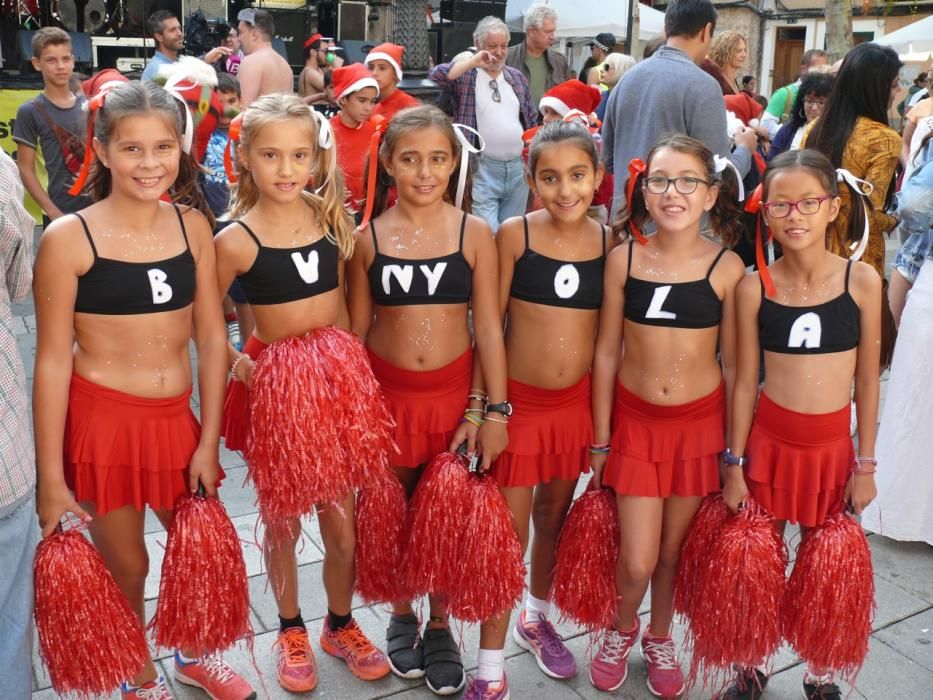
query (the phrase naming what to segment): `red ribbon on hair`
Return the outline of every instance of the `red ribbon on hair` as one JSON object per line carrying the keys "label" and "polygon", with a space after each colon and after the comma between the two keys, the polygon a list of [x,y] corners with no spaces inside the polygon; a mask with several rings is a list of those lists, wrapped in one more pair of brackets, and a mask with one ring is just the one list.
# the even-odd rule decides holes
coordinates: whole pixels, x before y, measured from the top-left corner
{"label": "red ribbon on hair", "polygon": [[78,196],[83,189],[89,174],[90,167],[94,156],[93,144],[95,116],[98,109],[102,107],[109,90],[104,90],[95,95],[88,103],[88,134],[83,161],[77,177],[74,183],[68,191],[71,196]]}
{"label": "red ribbon on hair", "polygon": [[764,287],[766,297],[771,297],[775,295],[776,289],[767,266],[764,248],[765,241],[762,234],[762,224],[761,201],[763,194],[763,184],[759,184],[746,201],[744,209],[749,213],[756,214],[756,229],[755,240],[756,262],[760,278]]}
{"label": "red ribbon on hair", "polygon": [[229,137],[224,152],[224,166],[229,183],[236,183],[237,179],[232,160],[232,152],[233,144],[239,140],[242,123],[243,113],[241,113],[232,119],[229,128]]}
{"label": "red ribbon on hair", "polygon": [[634,239],[645,246],[648,243],[647,239],[631,218],[632,210],[632,200],[637,180],[647,172],[647,166],[641,159],[635,158],[628,163],[629,179],[626,188],[626,202],[629,213],[629,227]]}
{"label": "red ribbon on hair", "polygon": [[367,179],[366,202],[363,219],[357,229],[362,232],[369,223],[371,219],[374,207],[374,200],[378,168],[378,154],[380,141],[388,121],[381,115],[377,115],[372,118],[375,123],[375,128],[370,138],[368,172]]}

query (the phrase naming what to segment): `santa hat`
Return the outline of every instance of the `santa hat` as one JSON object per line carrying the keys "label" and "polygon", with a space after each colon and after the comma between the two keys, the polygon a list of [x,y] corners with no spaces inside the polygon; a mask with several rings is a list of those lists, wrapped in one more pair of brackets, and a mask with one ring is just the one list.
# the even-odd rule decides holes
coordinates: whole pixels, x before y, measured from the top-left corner
{"label": "santa hat", "polygon": [[539,109],[543,110],[545,107],[549,107],[563,117],[572,110],[578,110],[586,114],[595,111],[599,104],[601,97],[601,93],[599,89],[572,78],[558,85],[544,93],[539,103]]}
{"label": "santa hat", "polygon": [[374,47],[366,56],[364,60],[365,65],[368,67],[372,61],[379,60],[384,60],[393,66],[398,80],[402,81],[403,73],[401,66],[402,62],[402,55],[405,47],[390,43],[385,43]]}
{"label": "santa hat", "polygon": [[128,78],[116,70],[111,68],[107,68],[102,70],[90,78],[82,82],[82,89],[86,97],[90,99],[96,95],[102,86],[108,82],[114,81],[123,82],[129,82]]}
{"label": "santa hat", "polygon": [[323,42],[327,43],[334,39],[330,37],[325,37],[319,33],[315,33],[306,40],[303,45],[304,48],[307,49],[317,42]]}
{"label": "santa hat", "polygon": [[366,67],[358,63],[336,68],[332,71],[332,75],[335,99],[339,99],[367,87],[375,88],[378,97],[379,91],[378,84]]}

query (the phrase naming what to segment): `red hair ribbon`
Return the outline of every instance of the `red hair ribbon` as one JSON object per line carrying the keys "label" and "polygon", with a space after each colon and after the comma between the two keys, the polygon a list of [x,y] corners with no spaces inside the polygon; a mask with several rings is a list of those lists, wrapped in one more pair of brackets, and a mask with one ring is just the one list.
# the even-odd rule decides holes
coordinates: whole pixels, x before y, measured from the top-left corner
{"label": "red hair ribbon", "polygon": [[763,194],[763,183],[758,185],[746,201],[744,209],[747,213],[756,214],[756,228],[755,241],[756,263],[763,286],[767,297],[774,297],[776,289],[767,266],[764,247],[766,241],[762,234],[762,224],[761,201]]}
{"label": "red hair ribbon", "polygon": [[78,196],[82,191],[88,177],[91,164],[94,157],[93,142],[95,117],[97,110],[103,106],[106,97],[112,87],[120,82],[112,81],[103,85],[98,93],[92,97],[88,103],[88,133],[83,162],[75,182],[67,192],[72,196]]}
{"label": "red hair ribbon", "polygon": [[370,138],[368,172],[367,181],[366,198],[366,202],[363,219],[357,229],[362,232],[371,220],[374,207],[374,201],[378,167],[378,153],[381,138],[387,124],[385,118],[380,115],[376,115],[372,119],[375,123],[375,128]]}
{"label": "red hair ribbon", "polygon": [[636,183],[639,177],[643,176],[647,171],[647,167],[643,160],[636,158],[630,161],[628,165],[629,179],[626,188],[626,203],[629,213],[629,225],[633,238],[641,244],[646,245],[648,240],[631,218],[632,212],[632,201]]}
{"label": "red hair ribbon", "polygon": [[242,125],[243,114],[242,112],[232,119],[229,128],[229,138],[224,151],[224,166],[229,183],[236,183],[237,179],[232,160],[232,152],[233,144],[239,141],[241,127]]}

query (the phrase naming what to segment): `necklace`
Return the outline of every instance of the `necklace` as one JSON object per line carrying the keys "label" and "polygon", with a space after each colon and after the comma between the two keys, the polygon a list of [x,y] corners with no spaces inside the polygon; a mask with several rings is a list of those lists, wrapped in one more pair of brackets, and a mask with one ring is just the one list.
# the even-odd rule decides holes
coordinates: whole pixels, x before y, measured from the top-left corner
{"label": "necklace", "polygon": [[305,211],[299,224],[293,228],[286,226],[279,222],[274,221],[263,215],[256,206],[251,210],[255,215],[274,228],[276,228],[292,236],[296,236],[306,224],[308,220],[308,212]]}

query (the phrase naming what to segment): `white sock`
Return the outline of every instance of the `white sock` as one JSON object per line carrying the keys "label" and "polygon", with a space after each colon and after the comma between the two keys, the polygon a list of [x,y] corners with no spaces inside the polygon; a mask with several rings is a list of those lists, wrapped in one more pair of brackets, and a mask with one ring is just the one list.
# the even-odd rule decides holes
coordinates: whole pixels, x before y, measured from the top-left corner
{"label": "white sock", "polygon": [[497,682],[501,680],[503,674],[504,662],[504,649],[490,650],[480,648],[478,656],[478,668],[477,675],[480,680],[492,682]]}
{"label": "white sock", "polygon": [[184,655],[182,651],[178,649],[177,653],[180,661],[186,664],[194,662],[198,660],[197,658],[190,658]]}
{"label": "white sock", "polygon": [[528,617],[533,619],[537,616],[544,618],[548,617],[551,605],[549,601],[536,598],[529,593],[526,599],[525,609]]}

